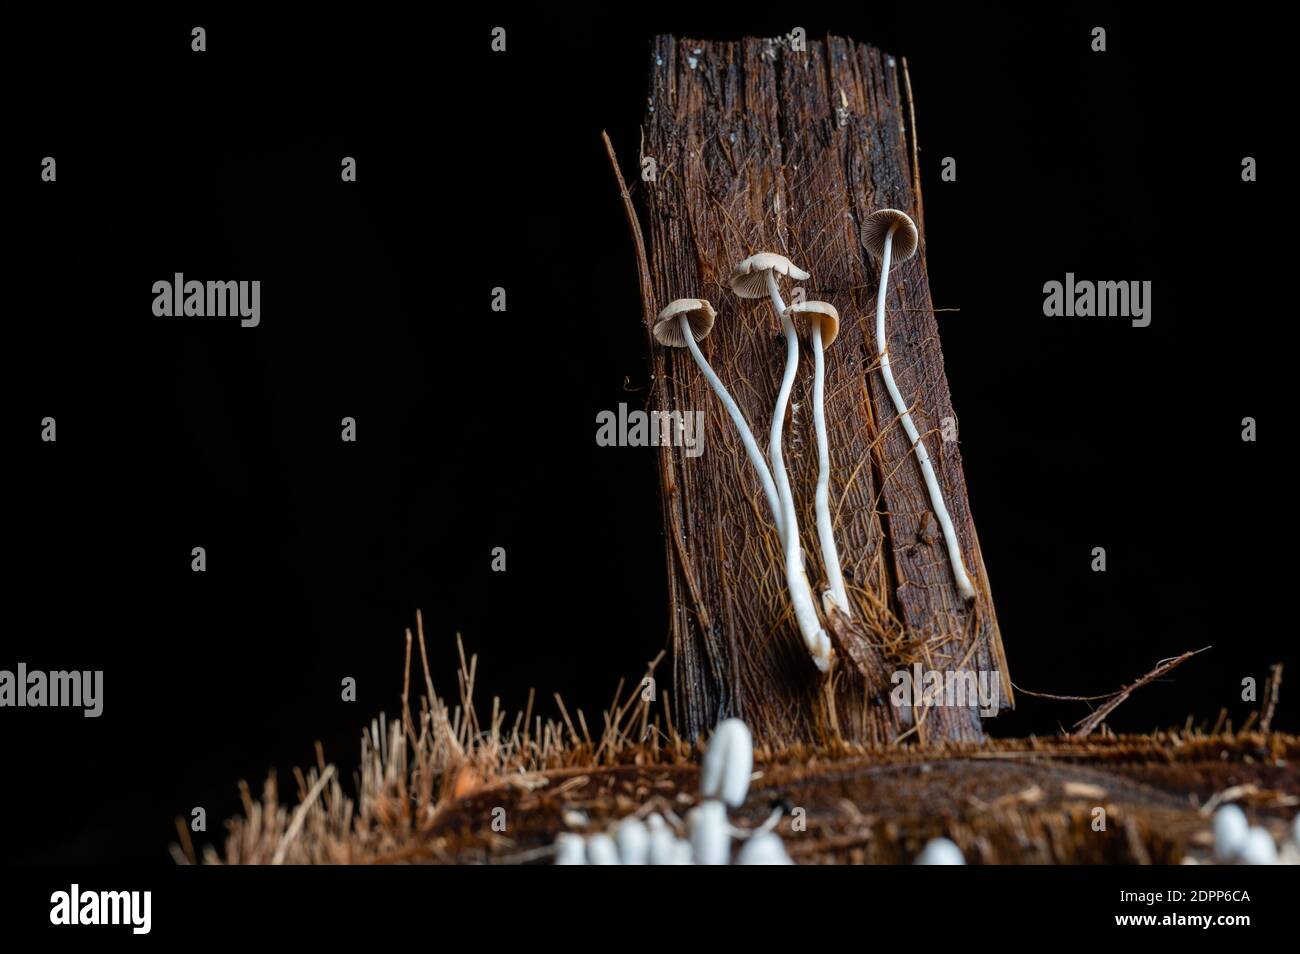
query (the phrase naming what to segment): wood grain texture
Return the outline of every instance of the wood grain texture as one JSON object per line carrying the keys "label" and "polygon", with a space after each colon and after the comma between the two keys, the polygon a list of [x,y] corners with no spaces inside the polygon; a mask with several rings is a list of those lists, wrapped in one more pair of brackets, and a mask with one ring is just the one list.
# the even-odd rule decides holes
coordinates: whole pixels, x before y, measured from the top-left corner
{"label": "wood grain texture", "polygon": [[[954,415],[928,286],[923,219],[913,160],[914,137],[901,63],[870,47],[832,36],[793,53],[786,41],[757,39],[718,43],[659,36],[654,42],[642,154],[656,160],[655,180],[641,183],[648,240],[644,245],[634,216],[655,410],[705,411],[705,453],[691,459],[672,446],[659,449],[670,586],[675,719],[688,738],[709,730],[721,717],[737,715],[770,742],[891,741],[903,736],[932,741],[982,739],[981,720],[975,708],[927,707],[915,726],[912,711],[889,704],[890,674],[913,660],[933,669],[997,671],[1004,705],[1010,704],[1010,684],[966,491],[958,444],[940,439],[939,424]],[[844,655],[828,683],[809,662],[790,610],[777,537],[762,491],[733,426],[686,351],[663,349],[648,333],[655,313],[675,297],[707,297],[718,311],[717,324],[701,348],[744,412],[763,450],[784,364],[785,342],[768,300],[739,300],[726,284],[733,264],[760,250],[780,252],[811,273],[803,294],[835,304],[842,318],[840,337],[827,352],[826,412],[832,465],[831,510],[859,637],[855,667]],[[930,452],[979,595],[968,605],[959,598],[919,468],[880,375],[873,328],[878,269],[858,241],[861,221],[882,206],[906,210],[922,229],[921,250],[889,274],[888,344],[895,377]],[[812,507],[818,461],[812,414],[812,356],[805,341],[786,426],[785,448],[810,579],[818,593],[825,587]]]}

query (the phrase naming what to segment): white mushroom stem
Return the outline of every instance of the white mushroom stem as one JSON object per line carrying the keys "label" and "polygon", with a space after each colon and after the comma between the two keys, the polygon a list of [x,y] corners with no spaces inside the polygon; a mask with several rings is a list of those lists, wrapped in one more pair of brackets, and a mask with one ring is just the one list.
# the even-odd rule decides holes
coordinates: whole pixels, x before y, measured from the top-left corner
{"label": "white mushroom stem", "polygon": [[622,865],[646,865],[649,854],[649,834],[644,823],[634,817],[626,819],[619,824],[614,836]]}
{"label": "white mushroom stem", "polygon": [[758,475],[769,504],[779,537],[784,541],[784,514],[780,497],[766,462],[760,451],[750,428],[740,409],[725,386],[717,376],[700,350],[686,316],[680,318],[682,333],[692,356],[703,374],[728,412],[740,436],[750,461]]}
{"label": "white mushroom stem", "polygon": [[616,844],[613,838],[605,833],[599,833],[588,838],[586,844],[588,865],[617,865],[621,864]]}
{"label": "white mushroom stem", "polygon": [[687,820],[691,846],[695,862],[702,865],[725,865],[729,863],[731,840],[725,805],[720,801],[708,800],[702,802],[688,813]]}
{"label": "white mushroom stem", "polygon": [[824,392],[825,364],[820,321],[815,315],[812,319],[812,336],[815,361],[814,396],[814,419],[819,459],[819,471],[815,494],[815,507],[817,527],[823,562],[830,588],[830,597],[845,616],[852,616],[834,536],[829,505],[830,463],[826,425]]}
{"label": "white mushroom stem", "polygon": [[555,844],[557,865],[586,865],[586,848],[584,839],[580,834],[564,832],[557,835]]}
{"label": "white mushroom stem", "polygon": [[676,847],[676,837],[659,814],[651,814],[647,820],[647,828],[649,835],[648,864],[653,865],[669,865],[675,863]]}
{"label": "white mushroom stem", "polygon": [[824,672],[829,670],[831,655],[830,642],[818,619],[811,589],[806,577],[795,509],[782,451],[782,435],[786,411],[798,364],[798,339],[792,319],[785,314],[785,308],[773,271],[768,269],[766,276],[770,297],[782,322],[787,342],[787,357],[783,379],[778,395],[770,429],[769,456],[783,510],[785,572],[797,623],[815,665]]}
{"label": "white mushroom stem", "polygon": [[964,600],[974,597],[974,588],[965,568],[959,542],[928,453],[910,416],[907,405],[892,376],[887,347],[885,327],[885,301],[890,266],[892,240],[897,225],[891,227],[884,240],[876,315],[876,334],[882,374],[904,429],[914,448],[928,491],[932,507],[942,529],[958,590]]}

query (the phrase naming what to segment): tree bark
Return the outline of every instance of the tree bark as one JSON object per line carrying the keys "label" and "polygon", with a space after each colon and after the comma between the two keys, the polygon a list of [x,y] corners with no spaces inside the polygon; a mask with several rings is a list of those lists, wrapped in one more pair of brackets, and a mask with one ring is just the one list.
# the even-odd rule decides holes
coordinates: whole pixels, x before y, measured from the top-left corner
{"label": "tree bark", "polygon": [[[648,228],[648,250],[630,202],[653,377],[652,410],[705,412],[705,452],[693,458],[674,446],[659,448],[670,586],[675,718],[679,730],[692,739],[726,716],[740,716],[766,742],[980,740],[982,728],[977,706],[908,708],[890,704],[891,674],[918,661],[927,670],[984,672],[997,681],[1003,707],[1011,704],[1011,687],[965,486],[958,444],[939,433],[946,418],[955,423],[926,272],[925,235],[904,64],[866,45],[833,36],[794,53],[788,40],[695,41],[664,36],[655,39],[641,159],[654,159],[654,177],[640,184]],[[714,304],[719,319],[700,347],[743,411],[763,450],[786,358],[781,325],[767,300],[739,300],[727,285],[732,266],[757,251],[780,252],[813,275],[803,286],[805,298],[830,301],[841,314],[840,335],[826,353],[826,412],[832,468],[831,511],[854,613],[852,626],[833,619],[840,662],[829,679],[815,671],[793,620],[776,532],[764,496],[732,423],[685,350],[663,348],[648,333],[656,313],[675,297],[702,297]],[[886,335],[895,378],[931,456],[978,594],[969,604],[960,598],[915,455],[881,377],[873,331],[878,268],[860,244],[859,228],[866,215],[885,206],[907,211],[922,232],[918,255],[890,270]],[[812,409],[812,356],[805,340],[785,433],[786,461],[814,592],[824,590],[813,505],[818,466]],[[788,303],[795,282],[781,282]]]}

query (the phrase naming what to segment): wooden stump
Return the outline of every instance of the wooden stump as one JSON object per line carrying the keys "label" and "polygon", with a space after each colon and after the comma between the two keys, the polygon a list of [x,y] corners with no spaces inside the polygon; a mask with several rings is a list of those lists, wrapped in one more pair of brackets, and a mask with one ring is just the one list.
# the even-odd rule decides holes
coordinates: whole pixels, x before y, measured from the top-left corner
{"label": "wooden stump", "polygon": [[[742,717],[765,742],[891,741],[905,735],[928,741],[982,739],[981,719],[975,706],[913,709],[890,704],[891,674],[917,661],[928,670],[996,672],[1003,708],[1011,704],[1011,686],[966,492],[958,444],[940,434],[956,427],[927,279],[924,228],[904,64],[870,47],[832,36],[793,53],[787,40],[695,41],[664,36],[655,40],[641,160],[653,159],[654,179],[640,182],[648,233],[648,248],[630,202],[653,379],[650,402],[654,411],[705,411],[705,452],[694,459],[673,446],[659,448],[670,591],[675,715],[679,730],[692,739],[726,716]],[[803,294],[835,304],[842,318],[840,337],[827,352],[826,410],[832,466],[831,509],[856,625],[836,627],[841,659],[829,682],[813,668],[795,625],[785,585],[780,546],[763,494],[733,425],[686,351],[664,349],[648,333],[656,313],[674,297],[703,297],[714,303],[719,319],[701,349],[743,410],[763,450],[785,360],[784,337],[768,300],[739,300],[727,286],[732,266],[756,251],[778,251],[812,274]],[[878,269],[859,242],[860,223],[883,206],[903,209],[915,219],[923,237],[917,257],[890,270],[887,304],[888,347],[894,374],[934,462],[978,595],[969,605],[960,599],[915,456],[880,375],[873,328]],[[812,357],[805,342],[787,421],[785,449],[810,579],[817,593],[824,589],[813,507],[818,462],[812,412]]]}

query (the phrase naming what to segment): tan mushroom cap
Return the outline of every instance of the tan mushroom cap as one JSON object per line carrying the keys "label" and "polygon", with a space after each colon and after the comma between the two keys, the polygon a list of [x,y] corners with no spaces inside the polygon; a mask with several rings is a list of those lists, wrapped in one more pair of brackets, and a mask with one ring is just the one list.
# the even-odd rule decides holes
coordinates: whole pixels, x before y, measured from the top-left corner
{"label": "tan mushroom cap", "polygon": [[768,297],[767,279],[766,274],[769,270],[801,282],[810,278],[810,274],[794,265],[788,258],[777,253],[759,252],[739,263],[733,270],[730,280],[731,289],[738,297],[753,299]]}
{"label": "tan mushroom cap", "polygon": [[652,329],[653,335],[659,343],[668,347],[682,348],[687,346],[687,341],[682,332],[680,319],[685,316],[696,342],[704,339],[711,332],[716,316],[714,309],[708,301],[703,299],[675,299],[659,315]]}
{"label": "tan mushroom cap", "polygon": [[861,234],[861,243],[877,261],[883,256],[884,242],[891,228],[894,228],[891,252],[891,259],[896,262],[902,262],[911,258],[916,252],[919,242],[919,235],[914,222],[908,215],[898,209],[881,209],[869,215],[862,225]]}
{"label": "tan mushroom cap", "polygon": [[806,301],[788,305],[784,314],[792,319],[802,316],[807,316],[810,322],[820,322],[821,326],[823,347],[829,347],[838,336],[840,323],[838,312],[834,306],[826,302],[820,301]]}

